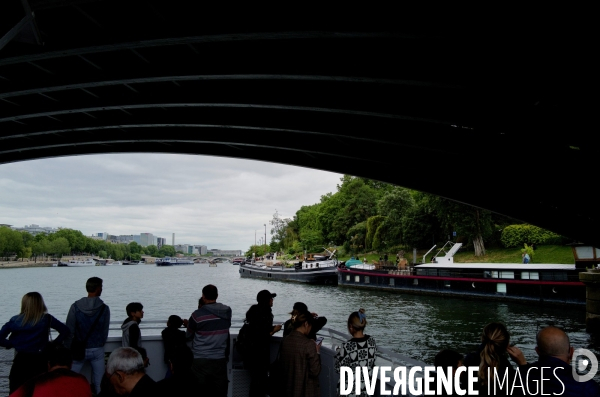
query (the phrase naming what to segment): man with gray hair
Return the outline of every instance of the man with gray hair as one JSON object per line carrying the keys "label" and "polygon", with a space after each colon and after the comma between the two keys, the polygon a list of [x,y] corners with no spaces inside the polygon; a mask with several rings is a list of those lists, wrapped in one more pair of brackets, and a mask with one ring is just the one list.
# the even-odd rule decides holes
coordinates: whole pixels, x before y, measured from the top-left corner
{"label": "man with gray hair", "polygon": [[127,347],[121,347],[114,350],[109,357],[106,368],[106,375],[115,391],[118,395],[127,395],[132,397],[139,396],[157,396],[156,382],[145,373],[143,360],[141,354],[133,348]]}
{"label": "man with gray hair", "polygon": [[567,397],[600,396],[600,386],[592,379],[580,383],[573,375],[573,369],[570,364],[573,357],[574,350],[566,333],[558,327],[548,326],[539,331],[536,337],[537,345],[535,349],[539,357],[537,362],[520,366],[520,372],[524,378],[527,373],[527,386],[526,395],[561,395]]}

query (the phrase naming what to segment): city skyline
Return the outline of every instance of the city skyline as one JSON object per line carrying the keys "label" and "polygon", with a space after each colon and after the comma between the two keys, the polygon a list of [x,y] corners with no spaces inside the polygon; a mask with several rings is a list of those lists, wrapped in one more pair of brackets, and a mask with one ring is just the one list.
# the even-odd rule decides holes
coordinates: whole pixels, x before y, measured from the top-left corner
{"label": "city skyline", "polygon": [[175,243],[198,244],[225,250],[246,250],[265,235],[265,223],[267,242],[271,240],[269,222],[276,210],[282,218],[292,218],[301,207],[319,202],[322,195],[334,193],[342,175],[323,171],[265,162],[205,156],[131,153],[64,157],[5,164],[0,167],[0,223],[21,227],[32,224],[80,230],[86,236],[104,232],[114,235],[129,235],[135,230],[165,238],[167,244],[171,245],[171,235],[175,232]]}

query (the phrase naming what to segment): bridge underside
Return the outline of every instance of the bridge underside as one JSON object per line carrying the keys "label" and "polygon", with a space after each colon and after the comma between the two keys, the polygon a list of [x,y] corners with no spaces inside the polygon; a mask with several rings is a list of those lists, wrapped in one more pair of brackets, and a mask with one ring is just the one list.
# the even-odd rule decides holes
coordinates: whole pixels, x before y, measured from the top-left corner
{"label": "bridge underside", "polygon": [[191,1],[151,1],[13,0],[2,3],[8,17],[0,28],[0,164],[42,158],[85,154],[137,152],[194,154],[240,158],[301,166],[371,178],[439,195],[517,218],[590,244],[600,244],[594,187],[598,149],[589,130],[589,117],[597,108],[588,98],[589,76],[583,65],[593,64],[580,32],[558,32],[553,25],[498,29],[449,16],[450,23],[411,24],[411,15],[399,17],[384,9],[351,13],[301,12],[279,9],[247,12],[210,11]]}

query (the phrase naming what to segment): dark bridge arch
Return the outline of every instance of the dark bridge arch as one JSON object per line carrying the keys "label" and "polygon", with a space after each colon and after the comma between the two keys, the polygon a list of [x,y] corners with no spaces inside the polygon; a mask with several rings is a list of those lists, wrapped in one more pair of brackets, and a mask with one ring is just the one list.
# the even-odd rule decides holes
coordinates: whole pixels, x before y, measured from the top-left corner
{"label": "dark bridge arch", "polygon": [[495,31],[447,16],[453,23],[411,27],[384,10],[318,18],[308,15],[303,23],[251,14],[244,18],[215,17],[193,1],[167,2],[78,1],[33,0],[12,2],[3,13],[10,16],[0,32],[0,164],[49,157],[101,153],[141,152],[178,153],[234,157],[302,166],[367,177],[431,193],[505,214],[592,244],[600,244],[594,189],[597,151],[586,123],[594,107],[584,95],[587,75],[579,66],[584,63],[581,38],[536,25],[529,30]]}

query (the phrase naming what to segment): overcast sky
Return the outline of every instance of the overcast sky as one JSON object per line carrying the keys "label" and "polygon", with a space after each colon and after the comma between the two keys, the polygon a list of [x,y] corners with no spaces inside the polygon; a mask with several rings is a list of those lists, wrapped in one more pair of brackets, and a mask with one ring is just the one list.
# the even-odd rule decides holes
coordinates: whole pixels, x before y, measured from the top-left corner
{"label": "overcast sky", "polygon": [[175,244],[200,244],[212,249],[238,249],[245,251],[257,240],[266,233],[263,224],[267,224],[267,240],[270,241],[270,221],[277,210],[281,216],[291,218],[301,206],[317,203],[322,195],[335,191],[342,175],[334,173],[272,163],[204,156],[153,154],[112,154],[56,158],[0,165],[0,223],[21,227],[32,224],[43,226],[73,228],[88,236],[101,232],[117,235],[148,232],[167,239],[167,244],[171,244],[171,235],[175,233]]}

